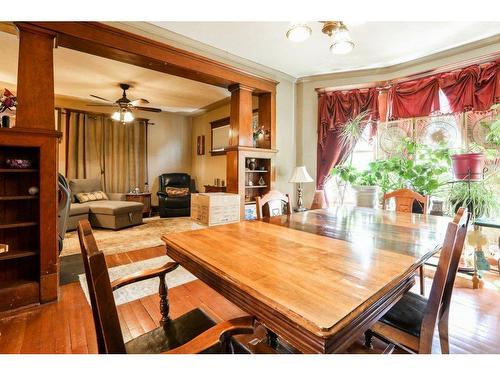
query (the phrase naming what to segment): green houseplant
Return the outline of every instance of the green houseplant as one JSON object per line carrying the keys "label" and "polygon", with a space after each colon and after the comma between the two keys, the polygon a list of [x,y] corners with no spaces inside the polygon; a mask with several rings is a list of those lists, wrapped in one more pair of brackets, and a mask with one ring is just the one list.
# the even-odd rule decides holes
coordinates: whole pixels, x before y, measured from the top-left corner
{"label": "green houseplant", "polygon": [[[350,165],[341,165],[333,168],[331,174],[350,184],[353,188],[378,186],[383,193],[402,188],[408,188],[424,195],[430,195],[436,192],[449,177],[450,161],[448,149],[443,147],[433,148],[420,144],[408,138],[403,140],[397,153],[388,159],[371,162],[367,170],[360,171]],[[415,207],[417,213],[420,207]]]}

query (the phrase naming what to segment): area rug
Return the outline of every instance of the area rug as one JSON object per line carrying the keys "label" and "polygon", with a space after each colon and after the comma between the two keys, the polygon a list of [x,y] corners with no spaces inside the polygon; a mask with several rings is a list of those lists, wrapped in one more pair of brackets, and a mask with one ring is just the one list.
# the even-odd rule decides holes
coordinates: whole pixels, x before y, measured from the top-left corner
{"label": "area rug", "polygon": [[[115,254],[134,250],[163,245],[161,238],[163,234],[186,231],[203,228],[204,226],[195,222],[188,217],[174,218],[163,218],[156,217],[144,219],[144,224],[116,231],[98,228],[92,229],[98,246],[105,255]],[[77,231],[71,231],[66,234],[63,245],[63,249],[59,256],[66,256],[80,253],[80,246]]]}
{"label": "area rug", "polygon": [[[138,282],[133,284],[128,285],[117,290],[113,293],[116,305],[123,304],[146,296],[158,293],[159,279],[155,278]],[[135,272],[150,268],[157,268],[172,260],[168,255],[154,258],[125,265],[114,267],[108,269],[111,282],[121,277],[129,275]],[[197,278],[180,266],[177,269],[167,274],[166,281],[168,288],[172,288],[194,280]],[[85,274],[79,274],[79,281],[88,303],[90,302]]]}

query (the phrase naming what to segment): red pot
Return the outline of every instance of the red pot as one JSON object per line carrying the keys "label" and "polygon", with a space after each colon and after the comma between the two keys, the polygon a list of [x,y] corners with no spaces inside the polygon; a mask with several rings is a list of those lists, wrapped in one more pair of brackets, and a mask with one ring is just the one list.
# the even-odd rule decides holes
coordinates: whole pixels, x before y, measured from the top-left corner
{"label": "red pot", "polygon": [[481,153],[469,153],[467,154],[459,154],[451,156],[452,162],[453,172],[456,180],[460,180],[467,179],[470,171],[470,180],[479,180],[483,178],[484,155]]}

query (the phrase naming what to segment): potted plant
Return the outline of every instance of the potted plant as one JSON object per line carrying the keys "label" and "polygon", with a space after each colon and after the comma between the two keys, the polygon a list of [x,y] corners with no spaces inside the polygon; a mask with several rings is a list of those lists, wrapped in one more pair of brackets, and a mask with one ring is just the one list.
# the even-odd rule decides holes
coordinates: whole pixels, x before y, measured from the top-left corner
{"label": "potted plant", "polygon": [[449,190],[447,199],[449,203],[449,207],[452,214],[453,214],[461,207],[467,207],[471,213],[473,221],[481,217],[497,217],[500,210],[500,195],[498,189],[498,182],[494,182],[496,177],[498,172],[488,176],[484,180],[467,183],[454,183]]}
{"label": "potted plant", "polygon": [[[465,151],[459,152],[451,156],[454,176],[458,180],[463,180],[467,179],[474,180],[478,180],[482,179],[485,159],[495,158],[497,155],[497,149],[488,149],[476,143],[471,143]],[[495,113],[491,120],[483,120],[480,124],[487,132],[485,139],[488,145],[496,146],[500,146],[500,115],[498,111],[500,104],[495,104],[490,108],[495,111]]]}
{"label": "potted plant", "polygon": [[377,178],[371,169],[363,171],[358,171],[354,166],[338,166],[333,168],[331,174],[338,177],[350,185],[355,191],[356,205],[360,207],[368,207],[373,208],[377,207],[378,203],[379,188],[377,185]]}

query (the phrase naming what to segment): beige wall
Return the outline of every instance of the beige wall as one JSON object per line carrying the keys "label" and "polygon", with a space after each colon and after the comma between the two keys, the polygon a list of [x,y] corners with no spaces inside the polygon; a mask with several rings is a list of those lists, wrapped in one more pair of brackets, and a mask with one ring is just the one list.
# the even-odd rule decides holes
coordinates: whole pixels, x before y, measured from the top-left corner
{"label": "beige wall", "polygon": [[[317,134],[317,97],[316,88],[332,88],[353,85],[358,85],[404,77],[444,66],[469,60],[469,59],[494,53],[500,50],[500,43],[490,43],[492,44],[457,49],[425,58],[417,61],[393,67],[354,72],[339,73],[299,79],[296,89],[296,121],[297,163],[305,165],[312,177],[316,180]],[[316,184],[307,184],[304,187],[305,203],[307,206],[311,203]]]}
{"label": "beige wall", "polygon": [[[157,113],[137,111],[136,116],[150,119],[154,125],[150,125],[148,129],[148,173],[150,190],[152,193],[152,204],[157,206],[158,202],[156,194],[158,190],[158,176],[163,173],[174,172],[180,172],[191,173],[191,138],[192,130],[190,117],[166,112]],[[86,106],[86,102],[69,98],[56,97],[56,107],[77,109],[89,111],[94,109]],[[113,109],[99,108],[99,112],[107,113],[111,113]],[[61,145],[60,161],[63,156],[63,145]]]}
{"label": "beige wall", "polygon": [[[204,192],[204,185],[213,185],[216,177],[226,181],[226,155],[221,155],[213,156],[210,154],[211,146],[211,125],[209,123],[229,116],[230,112],[230,105],[226,104],[222,106],[192,118],[191,159],[191,173],[196,182],[197,189],[201,192]],[[197,155],[197,137],[201,135],[205,135],[205,155]]]}

